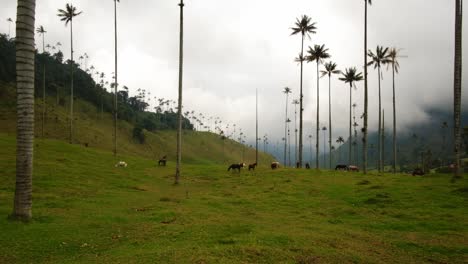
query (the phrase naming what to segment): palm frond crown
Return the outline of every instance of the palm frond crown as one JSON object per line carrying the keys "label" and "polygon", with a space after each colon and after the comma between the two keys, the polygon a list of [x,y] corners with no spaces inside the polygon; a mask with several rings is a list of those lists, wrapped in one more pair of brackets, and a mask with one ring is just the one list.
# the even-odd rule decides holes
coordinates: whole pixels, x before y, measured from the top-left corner
{"label": "palm frond crown", "polygon": [[337,69],[337,64],[333,62],[330,61],[324,64],[325,70],[321,70],[322,77],[327,76],[331,76],[333,74],[340,74],[341,72],[341,71]]}
{"label": "palm frond crown", "polygon": [[316,24],[315,22],[311,22],[311,18],[306,15],[302,15],[301,19],[297,18],[295,24],[296,25],[292,28],[292,34],[290,35],[295,35],[301,33],[302,36],[306,36],[310,38],[310,34],[315,34],[317,29]]}
{"label": "palm frond crown", "polygon": [[338,79],[340,79],[340,80],[350,84],[352,86],[355,82],[360,81],[364,80],[363,79],[362,73],[358,73],[356,68],[354,67],[350,68],[345,69],[345,73],[342,73],[342,77]]}
{"label": "palm frond crown", "polygon": [[61,21],[65,21],[65,25],[66,25],[74,19],[72,18],[79,15],[83,12],[78,12],[77,14],[76,6],[75,8],[72,4],[68,4],[67,2],[65,10],[63,9],[58,9],[58,16],[61,17]]}
{"label": "palm frond crown", "polygon": [[327,48],[325,48],[325,45],[314,45],[314,48],[310,47],[309,46],[308,54],[309,54],[306,58],[308,62],[311,62],[316,61],[319,63],[323,63],[323,60],[331,57],[329,53]]}

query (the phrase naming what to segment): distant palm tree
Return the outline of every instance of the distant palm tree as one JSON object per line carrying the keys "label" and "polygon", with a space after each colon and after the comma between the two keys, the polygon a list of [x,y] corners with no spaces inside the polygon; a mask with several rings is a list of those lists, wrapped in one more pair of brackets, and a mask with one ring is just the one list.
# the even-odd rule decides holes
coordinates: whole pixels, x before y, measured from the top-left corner
{"label": "distant palm tree", "polygon": [[339,147],[339,162],[341,162],[341,156],[342,148],[342,144],[346,141],[344,141],[343,137],[340,136],[336,141],[340,146]]}
{"label": "distant palm tree", "polygon": [[[323,157],[324,167],[326,167],[326,150],[325,152],[326,146],[326,135],[327,127],[324,126],[322,129],[323,133],[323,143],[324,141]],[[331,158],[331,151],[329,154]]]}
{"label": "distant palm tree", "polygon": [[455,168],[453,180],[458,179],[462,177],[460,157],[461,147],[461,130],[460,132],[461,124],[461,99],[462,77],[462,43],[463,39],[462,37],[463,33],[462,29],[463,9],[463,0],[455,0],[455,7],[456,5],[455,14],[455,44],[454,67],[455,68],[454,75],[454,146]]}
{"label": "distant palm tree", "polygon": [[72,144],[73,142],[73,103],[74,99],[73,92],[73,69],[74,65],[73,54],[73,18],[79,15],[83,12],[77,12],[76,7],[70,4],[66,4],[65,10],[63,9],[59,9],[58,12],[58,16],[61,17],[61,21],[65,21],[65,26],[67,26],[69,22],[70,23],[70,27],[71,49],[71,55],[70,66],[71,80],[70,91],[71,89],[70,100],[70,112],[69,143]]}
{"label": "distant palm tree", "polygon": [[397,146],[396,139],[396,102],[395,81],[395,76],[399,71],[400,65],[398,59],[402,56],[399,54],[400,50],[396,48],[391,48],[389,53],[389,57],[391,61],[390,63],[392,67],[393,85],[393,171],[394,175],[396,173],[397,151],[396,144]]}
{"label": "distant palm tree", "polygon": [[377,69],[378,75],[379,100],[379,110],[378,127],[379,125],[378,132],[378,153],[379,151],[378,160],[379,160],[378,165],[378,171],[381,172],[382,168],[383,157],[382,146],[382,134],[381,130],[382,124],[382,117],[381,94],[381,79],[383,75],[381,71],[381,67],[391,62],[388,51],[389,51],[389,48],[384,48],[381,46],[377,46],[375,54],[370,50],[368,51],[368,55],[372,60],[366,65],[369,66],[374,65],[374,69]]}
{"label": "distant palm tree", "polygon": [[182,99],[183,93],[182,95],[183,77],[183,9],[184,5],[183,0],[181,0],[179,4],[180,10],[180,20],[179,53],[179,86],[178,91],[179,95],[178,100],[178,119],[177,142],[177,161],[176,165],[175,184],[178,185],[180,180],[180,175],[182,151]]}
{"label": "distant palm tree", "polygon": [[[41,137],[44,138],[44,126],[45,122],[46,102],[45,92],[46,88],[46,67],[45,62],[44,60],[43,67],[43,83],[42,81],[43,87],[42,107],[41,132]],[[45,52],[45,33],[47,32],[41,24],[36,30],[37,34],[38,32],[40,36],[41,34],[42,36],[43,55]]]}
{"label": "distant palm tree", "polygon": [[287,87],[285,87],[283,91],[284,94],[286,94],[286,100],[285,109],[286,107],[285,114],[285,132],[284,155],[284,163],[286,166],[287,156],[287,147],[288,141],[287,137],[288,125],[288,119],[289,121],[288,114],[289,94],[292,93],[291,89]]}
{"label": "distant palm tree", "polygon": [[11,218],[15,220],[28,221],[32,218],[32,185],[33,163],[34,141],[34,116],[35,52],[34,44],[35,42],[34,30],[35,16],[35,0],[18,0],[17,11],[16,36],[16,68],[17,102],[17,131],[16,138],[17,142],[16,159],[16,181],[14,199],[14,206]]}
{"label": "distant palm tree", "polygon": [[343,78],[339,78],[340,80],[346,82],[344,83],[349,83],[350,87],[350,95],[349,116],[349,142],[348,140],[349,146],[349,164],[351,164],[352,142],[352,134],[351,129],[352,123],[352,109],[351,111],[352,105],[352,89],[355,84],[355,82],[362,81],[363,79],[362,73],[357,73],[357,69],[354,67],[352,68],[346,69],[345,73],[342,73]]}
{"label": "distant palm tree", "polygon": [[362,131],[363,131],[363,161],[364,165],[363,166],[363,170],[364,174],[367,174],[368,150],[368,94],[368,71],[367,66],[368,62],[367,53],[368,48],[367,43],[367,39],[368,33],[367,29],[368,13],[368,4],[371,5],[373,0],[364,0],[365,9],[364,16],[365,16],[364,21],[364,123]]}
{"label": "distant palm tree", "polygon": [[307,61],[311,62],[315,61],[317,66],[316,72],[317,74],[317,107],[316,130],[316,137],[317,135],[316,142],[316,169],[319,169],[319,133],[320,129],[319,124],[319,112],[320,108],[319,93],[319,86],[320,82],[319,77],[319,68],[320,64],[322,64],[324,59],[330,58],[330,54],[328,53],[328,49],[325,48],[325,45],[314,45],[314,48],[309,47]]}
{"label": "distant palm tree", "polygon": [[295,161],[296,165],[298,161],[298,137],[297,120],[297,107],[300,103],[299,100],[295,99],[292,103],[294,105],[295,109]]}
{"label": "distant palm tree", "polygon": [[304,39],[306,36],[310,39],[310,35],[316,33],[316,23],[311,22],[311,18],[306,15],[302,15],[301,19],[296,19],[295,25],[292,29],[292,35],[296,35],[300,33],[302,37],[301,48],[301,52],[299,57],[300,61],[301,68],[300,79],[300,111],[299,140],[299,167],[302,167],[303,143],[303,68],[304,56],[303,52],[304,48]]}
{"label": "distant palm tree", "polygon": [[11,23],[14,21],[10,18],[8,18],[7,21],[9,24],[9,31],[8,36],[10,39],[11,29]]}
{"label": "distant palm tree", "polygon": [[[322,75],[322,77],[327,76],[329,77],[329,144],[330,152],[331,154],[332,142],[332,121],[331,100],[331,78],[332,74],[339,74],[342,72],[341,71],[337,69],[337,64],[330,61],[330,62],[324,64],[325,68],[326,69],[321,71]],[[329,165],[331,169],[332,167],[332,158],[330,154],[330,163]]]}

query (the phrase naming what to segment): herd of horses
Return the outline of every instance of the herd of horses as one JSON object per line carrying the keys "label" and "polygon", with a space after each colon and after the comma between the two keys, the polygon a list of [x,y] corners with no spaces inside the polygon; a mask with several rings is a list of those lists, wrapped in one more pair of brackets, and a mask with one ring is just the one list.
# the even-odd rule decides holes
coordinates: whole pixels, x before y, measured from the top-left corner
{"label": "herd of horses", "polygon": [[[253,170],[254,172],[257,166],[257,163],[253,163],[248,165],[248,166],[244,163],[234,163],[229,166],[227,171],[231,171],[231,170],[240,172],[242,168],[247,167],[249,171]],[[354,172],[359,172],[359,168],[357,166],[351,165],[336,165],[335,170],[349,171]],[[167,156],[164,156],[158,160],[158,166],[166,166],[167,164]],[[275,161],[270,164],[271,169],[274,170],[280,168],[280,163]],[[310,169],[311,168],[309,163],[305,164],[306,169]],[[299,168],[299,163],[297,163],[297,168]]]}

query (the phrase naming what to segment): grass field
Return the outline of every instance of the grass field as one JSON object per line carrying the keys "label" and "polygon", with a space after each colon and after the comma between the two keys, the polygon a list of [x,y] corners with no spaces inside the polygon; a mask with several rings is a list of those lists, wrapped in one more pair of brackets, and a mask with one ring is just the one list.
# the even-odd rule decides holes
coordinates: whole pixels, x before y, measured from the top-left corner
{"label": "grass field", "polygon": [[263,165],[256,172],[228,173],[225,166],[189,164],[183,167],[182,185],[173,186],[174,164],[164,168],[156,167],[153,160],[129,156],[121,158],[129,164],[129,168],[114,168],[115,159],[109,152],[51,140],[37,140],[35,151],[33,221],[27,224],[11,222],[6,218],[12,211],[15,169],[15,137],[0,133],[0,263],[468,263],[468,175],[461,181],[451,184],[449,175],[433,175],[425,177],[414,177],[406,175],[385,176],[283,169],[272,171]]}

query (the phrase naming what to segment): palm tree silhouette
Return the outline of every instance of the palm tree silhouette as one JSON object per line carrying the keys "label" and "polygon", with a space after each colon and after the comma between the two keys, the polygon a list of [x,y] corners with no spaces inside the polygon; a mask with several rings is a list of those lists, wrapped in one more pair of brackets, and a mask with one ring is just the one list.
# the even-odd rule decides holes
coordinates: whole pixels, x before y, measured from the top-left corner
{"label": "palm tree silhouette", "polygon": [[[325,151],[326,147],[326,135],[327,127],[324,126],[322,129],[323,133],[323,140],[324,144],[323,155],[323,159],[324,165],[322,166],[326,167],[326,155]],[[331,152],[329,154],[331,157]]]}
{"label": "palm tree silhouette", "polygon": [[342,148],[342,144],[346,141],[344,141],[343,137],[340,136],[336,141],[340,146],[339,147],[339,162],[341,162],[341,158],[342,154],[341,156]]}
{"label": "palm tree silhouette", "polygon": [[34,76],[35,54],[34,44],[35,40],[34,30],[35,16],[35,0],[18,0],[17,10],[16,39],[16,69],[17,103],[17,109],[22,109],[17,114],[17,129],[16,140],[17,144],[16,161],[16,180],[13,211],[11,217],[13,220],[28,221],[32,218],[32,185],[33,163],[34,141]]}
{"label": "palm tree silhouette", "polygon": [[381,46],[377,46],[375,54],[370,49],[368,52],[368,56],[372,59],[367,65],[369,66],[374,65],[374,69],[377,69],[378,75],[379,100],[379,110],[378,127],[379,125],[378,132],[378,150],[379,154],[378,171],[381,172],[383,159],[382,144],[382,134],[381,130],[382,124],[382,117],[381,94],[381,80],[383,76],[381,71],[381,67],[391,62],[388,51],[389,51],[389,48],[384,48]]}
{"label": "palm tree silhouette", "polygon": [[364,119],[363,134],[364,132],[363,139],[363,158],[364,166],[363,170],[364,174],[367,174],[367,165],[368,153],[367,149],[368,145],[368,116],[368,72],[367,66],[368,62],[367,53],[368,48],[367,43],[367,35],[368,8],[368,4],[371,5],[373,0],[364,0],[365,9],[364,16]]}
{"label": "palm tree silhouette", "polygon": [[285,132],[284,155],[284,163],[286,166],[287,156],[287,147],[288,141],[287,137],[288,125],[288,119],[289,121],[288,114],[289,94],[292,93],[291,89],[287,87],[285,87],[283,91],[284,94],[286,94],[286,102],[285,106],[286,110],[285,117]]}
{"label": "palm tree silhouette", "polygon": [[[46,79],[45,81],[46,73],[45,61],[43,64],[43,78],[42,83],[43,87],[42,108],[41,130],[41,137],[44,138],[44,133],[45,115],[46,102],[45,93]],[[41,24],[36,30],[36,32],[40,35],[42,35],[43,53],[45,53],[45,33],[47,32]]]}
{"label": "palm tree silhouette", "polygon": [[8,36],[10,39],[11,27],[11,23],[14,21],[10,18],[8,18],[7,21],[9,24],[9,31]]}
{"label": "palm tree silhouette", "polygon": [[[329,78],[329,144],[330,152],[331,154],[332,142],[332,121],[331,100],[331,78],[332,74],[339,74],[342,72],[337,69],[337,64],[330,61],[324,64],[325,70],[321,70],[322,76],[323,77],[328,76]],[[332,167],[332,158],[330,155],[330,170]]]}
{"label": "palm tree silhouette", "polygon": [[299,141],[299,167],[302,167],[303,143],[303,84],[303,68],[304,56],[303,52],[304,48],[304,39],[306,36],[310,39],[310,35],[316,33],[316,23],[311,22],[311,18],[306,15],[302,15],[301,19],[296,19],[295,25],[292,29],[292,35],[301,34],[302,39],[301,46],[301,52],[299,58],[301,67],[300,74],[300,110]]}
{"label": "palm tree silhouette", "polygon": [[58,12],[58,16],[61,17],[61,21],[65,21],[65,26],[67,26],[69,22],[70,24],[71,53],[70,66],[71,81],[70,88],[71,93],[70,96],[70,116],[69,139],[69,143],[72,144],[73,142],[73,100],[74,102],[73,93],[73,83],[74,85],[73,76],[73,69],[74,65],[73,56],[73,18],[81,14],[83,12],[77,12],[76,7],[70,4],[66,4],[65,10],[63,9],[59,9]]}
{"label": "palm tree silhouette", "polygon": [[357,73],[357,69],[354,67],[352,68],[346,69],[345,73],[342,73],[343,78],[339,78],[340,80],[346,82],[344,83],[349,83],[350,87],[350,95],[349,116],[349,138],[348,142],[349,144],[349,163],[347,164],[351,164],[352,142],[352,135],[351,130],[352,122],[351,124],[352,116],[352,110],[351,112],[352,104],[352,91],[353,85],[355,88],[355,82],[362,81],[363,79],[362,73]]}
{"label": "palm tree silhouette", "polygon": [[391,61],[390,63],[392,67],[393,87],[393,172],[395,175],[396,171],[397,154],[396,141],[396,101],[395,82],[395,76],[399,71],[400,66],[399,63],[398,58],[404,57],[400,55],[400,49],[395,48],[391,48],[389,52],[389,57]]}
{"label": "palm tree silhouette", "polygon": [[314,48],[309,47],[307,59],[308,62],[312,62],[315,61],[317,66],[316,72],[317,74],[317,107],[316,130],[316,137],[317,135],[316,142],[316,169],[319,169],[319,133],[320,129],[319,124],[319,114],[320,106],[319,108],[320,103],[319,98],[319,86],[320,82],[319,77],[319,68],[320,64],[322,64],[324,59],[330,58],[330,54],[328,53],[328,49],[325,48],[325,45],[314,45]]}

